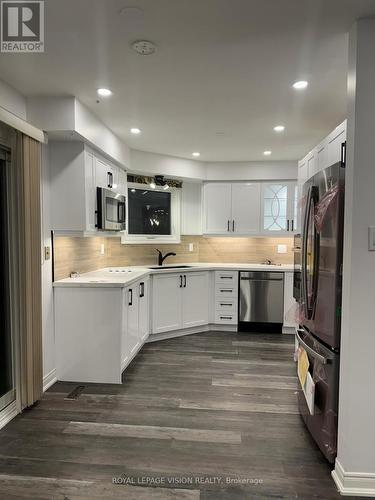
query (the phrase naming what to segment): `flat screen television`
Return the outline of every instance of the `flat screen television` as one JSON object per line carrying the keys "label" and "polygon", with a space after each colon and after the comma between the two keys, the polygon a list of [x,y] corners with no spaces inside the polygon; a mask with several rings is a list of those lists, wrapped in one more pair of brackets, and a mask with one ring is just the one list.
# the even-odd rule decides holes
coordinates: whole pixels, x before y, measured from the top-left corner
{"label": "flat screen television", "polygon": [[142,189],[128,188],[128,233],[131,235],[171,235],[171,193],[146,189]]}

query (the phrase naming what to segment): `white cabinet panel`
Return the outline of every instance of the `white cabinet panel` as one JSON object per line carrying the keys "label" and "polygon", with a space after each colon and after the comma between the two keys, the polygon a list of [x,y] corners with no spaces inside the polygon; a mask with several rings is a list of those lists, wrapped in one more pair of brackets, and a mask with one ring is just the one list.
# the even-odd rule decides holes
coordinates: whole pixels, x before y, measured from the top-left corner
{"label": "white cabinet panel", "polygon": [[134,355],[135,352],[138,348],[140,343],[139,332],[139,304],[138,285],[134,284],[126,289],[125,298],[125,307],[127,306],[128,310],[127,315],[127,343],[129,355],[130,357]]}
{"label": "white cabinet panel", "polygon": [[231,229],[231,205],[232,201],[231,190],[231,184],[223,183],[209,183],[204,185],[204,234],[228,234]]}
{"label": "white cabinet panel", "polygon": [[94,157],[92,153],[85,151],[85,163],[84,167],[85,171],[85,188],[86,210],[86,230],[91,231],[95,231],[97,222],[96,217],[96,196],[95,173],[95,166]]}
{"label": "white cabinet panel", "polygon": [[328,152],[327,143],[328,142],[324,141],[322,143],[317,146],[315,150],[316,158],[316,167],[314,172],[310,174],[310,177],[316,173],[317,173],[325,169],[328,164]]}
{"label": "white cabinet panel", "polygon": [[234,233],[251,234],[259,234],[260,224],[260,199],[261,191],[259,183],[234,183],[232,186],[232,230]]}
{"label": "white cabinet panel", "polygon": [[183,328],[188,328],[208,324],[209,320],[209,272],[192,272],[184,275],[184,286],[182,295],[183,299],[182,310]]}
{"label": "white cabinet panel", "polygon": [[327,156],[328,160],[327,167],[341,161],[341,157],[342,145],[346,140],[347,131],[346,130],[346,121],[340,125],[328,136],[327,147]]}
{"label": "white cabinet panel", "polygon": [[296,327],[298,326],[294,318],[296,302],[293,296],[293,272],[286,272],[284,276],[284,327]]}
{"label": "white cabinet panel", "polygon": [[155,334],[180,329],[182,326],[182,278],[180,274],[167,274],[163,275],[158,275],[153,277],[152,296],[152,333]]}
{"label": "white cabinet panel", "polygon": [[182,190],[181,207],[182,224],[181,231],[182,235],[202,235],[202,187],[201,183],[183,182]]}
{"label": "white cabinet panel", "polygon": [[149,286],[150,282],[149,277],[138,283],[139,305],[139,337],[142,343],[146,340],[148,336],[150,331],[149,312],[149,306],[150,302],[149,297]]}

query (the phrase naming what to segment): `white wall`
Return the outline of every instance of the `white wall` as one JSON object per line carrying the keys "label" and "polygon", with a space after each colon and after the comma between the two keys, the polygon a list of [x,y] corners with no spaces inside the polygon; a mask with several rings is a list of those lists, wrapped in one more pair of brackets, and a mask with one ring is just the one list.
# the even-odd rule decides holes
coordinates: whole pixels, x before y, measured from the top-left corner
{"label": "white wall", "polygon": [[218,163],[208,162],[206,164],[206,179],[214,181],[219,180],[231,180],[235,181],[248,180],[265,180],[295,180],[298,176],[298,161],[280,162],[268,162],[222,162]]}
{"label": "white wall", "polygon": [[0,80],[0,106],[24,120],[26,120],[26,101],[25,97],[12,87]]}
{"label": "white wall", "polygon": [[[375,415],[374,364],[375,342],[374,310],[375,300],[375,252],[368,251],[368,226],[375,226],[375,199],[374,195],[375,179],[374,155],[375,107],[375,67],[374,63],[375,41],[375,19],[370,20],[360,20],[350,33],[348,89],[349,104],[347,149],[346,192],[343,283],[341,358],[340,375],[338,454],[334,476],[343,492],[356,494],[367,493],[368,496],[375,496],[375,433],[374,429]],[[348,487],[354,487],[357,491],[350,491]]]}

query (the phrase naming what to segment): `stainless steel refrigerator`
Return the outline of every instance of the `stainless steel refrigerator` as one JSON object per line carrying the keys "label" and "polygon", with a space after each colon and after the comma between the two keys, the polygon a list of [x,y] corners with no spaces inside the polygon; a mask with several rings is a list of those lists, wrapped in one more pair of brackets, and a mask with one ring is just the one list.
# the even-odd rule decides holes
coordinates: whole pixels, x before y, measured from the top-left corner
{"label": "stainless steel refrigerator", "polygon": [[306,392],[300,390],[298,396],[300,412],[312,436],[327,459],[331,462],[335,460],[337,449],[337,429],[341,316],[342,274],[344,207],[345,175],[344,162],[339,162],[318,173],[304,184],[303,189],[301,272],[300,327],[296,335],[300,353],[305,351],[308,358],[309,379],[314,390],[314,403],[312,409],[307,404]]}

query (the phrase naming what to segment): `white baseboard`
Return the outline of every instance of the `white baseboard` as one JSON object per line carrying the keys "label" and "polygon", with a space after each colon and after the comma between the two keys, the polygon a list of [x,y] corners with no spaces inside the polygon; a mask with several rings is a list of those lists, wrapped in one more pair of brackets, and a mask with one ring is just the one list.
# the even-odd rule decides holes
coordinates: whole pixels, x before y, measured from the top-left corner
{"label": "white baseboard", "polygon": [[12,420],[18,413],[16,401],[14,401],[8,405],[4,410],[0,412],[0,429],[2,428]]}
{"label": "white baseboard", "polygon": [[332,476],[341,495],[347,496],[375,497],[375,473],[346,472],[338,460],[336,458],[335,468],[332,472]]}
{"label": "white baseboard", "polygon": [[194,334],[213,331],[218,331],[237,332],[237,325],[224,325],[210,324],[186,329],[178,330],[171,331],[158,334],[150,334],[146,342],[147,343],[179,337]]}
{"label": "white baseboard", "polygon": [[43,392],[44,392],[49,389],[52,385],[57,382],[57,376],[56,369],[53,369],[47,374],[43,377]]}

